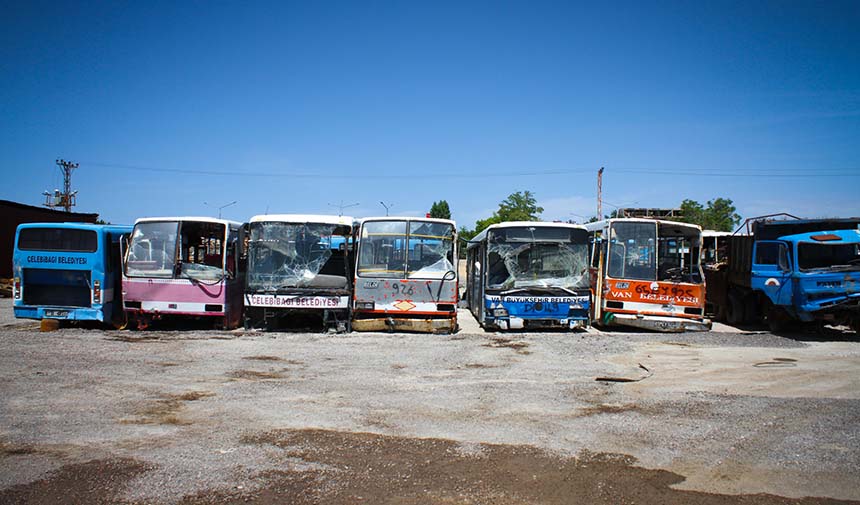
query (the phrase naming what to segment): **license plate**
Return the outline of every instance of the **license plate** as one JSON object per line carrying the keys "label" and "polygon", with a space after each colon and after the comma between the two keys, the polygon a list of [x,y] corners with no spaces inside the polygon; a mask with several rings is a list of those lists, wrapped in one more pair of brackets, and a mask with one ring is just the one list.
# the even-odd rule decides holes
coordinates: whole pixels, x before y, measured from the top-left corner
{"label": "license plate", "polygon": [[67,317],[69,311],[65,310],[46,310],[45,312],[45,316],[51,318],[63,318]]}

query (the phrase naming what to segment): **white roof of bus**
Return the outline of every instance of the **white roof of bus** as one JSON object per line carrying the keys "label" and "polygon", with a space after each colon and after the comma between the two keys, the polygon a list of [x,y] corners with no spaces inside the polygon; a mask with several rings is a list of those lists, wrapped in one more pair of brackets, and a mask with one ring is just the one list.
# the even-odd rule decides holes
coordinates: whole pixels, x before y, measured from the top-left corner
{"label": "white roof of bus", "polygon": [[135,221],[135,224],[146,222],[174,222],[178,221],[189,222],[204,222],[220,224],[241,226],[242,223],[235,221],[210,217],[188,216],[175,216],[171,217],[152,217],[140,218]]}
{"label": "white roof of bus", "polygon": [[524,221],[510,221],[491,225],[480,232],[468,242],[480,242],[485,238],[489,230],[518,227],[533,227],[556,228],[564,228],[585,230],[586,228],[582,225],[563,222]]}
{"label": "white roof of bus", "polygon": [[608,225],[614,222],[635,222],[656,223],[666,225],[678,225],[676,226],[695,228],[701,230],[700,226],[694,224],[668,220],[661,219],[641,218],[611,218],[582,225],[589,231],[598,231],[604,228]]}
{"label": "white roof of bus", "polygon": [[249,223],[262,222],[274,222],[297,223],[310,223],[344,225],[352,226],[355,221],[353,217],[347,216],[323,215],[301,214],[267,214],[254,216],[250,219]]}
{"label": "white roof of bus", "polygon": [[446,224],[450,224],[456,227],[455,221],[446,219],[436,218],[420,217],[398,216],[383,216],[381,217],[372,217],[362,218],[360,222],[375,221],[410,221],[433,222]]}
{"label": "white roof of bus", "polygon": [[703,230],[702,232],[702,236],[705,237],[713,237],[728,236],[732,235],[732,232],[727,232],[711,230]]}

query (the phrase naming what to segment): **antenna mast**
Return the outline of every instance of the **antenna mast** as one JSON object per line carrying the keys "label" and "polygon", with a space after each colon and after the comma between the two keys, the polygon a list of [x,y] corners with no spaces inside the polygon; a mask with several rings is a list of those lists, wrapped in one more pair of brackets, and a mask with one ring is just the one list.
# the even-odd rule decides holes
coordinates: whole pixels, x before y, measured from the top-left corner
{"label": "antenna mast", "polygon": [[57,158],[56,163],[60,168],[63,173],[64,179],[64,189],[62,193],[57,189],[54,190],[53,194],[48,191],[43,192],[46,198],[45,206],[55,210],[59,207],[63,208],[65,212],[71,212],[72,207],[76,206],[76,197],[77,191],[71,191],[71,176],[73,171],[79,167],[79,164]]}

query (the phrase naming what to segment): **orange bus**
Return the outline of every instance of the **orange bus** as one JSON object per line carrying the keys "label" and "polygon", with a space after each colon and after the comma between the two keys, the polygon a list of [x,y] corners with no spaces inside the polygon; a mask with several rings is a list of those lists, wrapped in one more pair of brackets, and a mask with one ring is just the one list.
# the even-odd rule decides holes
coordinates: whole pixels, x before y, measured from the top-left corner
{"label": "orange bus", "polygon": [[700,262],[702,228],[692,224],[645,218],[617,218],[585,224],[591,238],[592,254],[593,323],[607,326],[617,325],[664,332],[707,331],[711,329],[711,321],[705,318],[705,284]]}

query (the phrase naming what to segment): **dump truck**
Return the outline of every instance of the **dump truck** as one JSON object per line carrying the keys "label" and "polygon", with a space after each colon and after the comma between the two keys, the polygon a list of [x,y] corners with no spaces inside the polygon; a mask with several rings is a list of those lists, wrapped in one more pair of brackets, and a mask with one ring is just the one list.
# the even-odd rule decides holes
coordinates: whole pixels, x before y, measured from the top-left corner
{"label": "dump truck", "polygon": [[774,218],[769,216],[764,218],[752,218],[745,223],[746,233],[736,233],[726,237],[719,261],[705,266],[708,305],[717,320],[724,320],[731,324],[765,322],[772,331],[785,330],[794,323],[803,322],[850,326],[856,333],[860,331],[860,218],[820,219]]}

